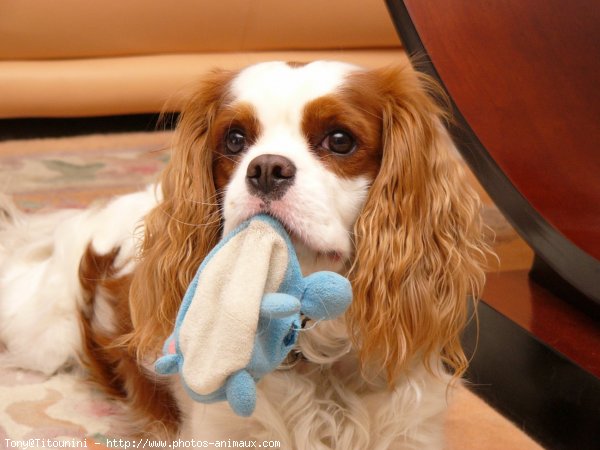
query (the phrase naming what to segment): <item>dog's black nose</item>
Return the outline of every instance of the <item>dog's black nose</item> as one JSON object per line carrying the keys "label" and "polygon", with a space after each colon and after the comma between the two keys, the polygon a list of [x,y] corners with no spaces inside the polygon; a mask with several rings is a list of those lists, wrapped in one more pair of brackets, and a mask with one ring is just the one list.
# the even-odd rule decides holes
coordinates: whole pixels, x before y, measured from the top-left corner
{"label": "dog's black nose", "polygon": [[252,160],[248,166],[247,170],[246,179],[247,184],[252,192],[260,196],[273,200],[281,198],[289,187],[293,184],[296,173],[296,167],[289,159],[278,155],[265,154],[257,157]]}

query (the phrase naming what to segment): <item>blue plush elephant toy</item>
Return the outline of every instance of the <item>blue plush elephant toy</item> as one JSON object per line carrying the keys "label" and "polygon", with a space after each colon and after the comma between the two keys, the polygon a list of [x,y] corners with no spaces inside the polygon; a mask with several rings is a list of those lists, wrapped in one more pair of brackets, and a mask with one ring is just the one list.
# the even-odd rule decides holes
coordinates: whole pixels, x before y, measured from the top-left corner
{"label": "blue plush elephant toy", "polygon": [[249,416],[254,412],[256,401],[256,382],[279,366],[296,344],[301,327],[301,314],[315,320],[331,319],[343,314],[353,298],[349,280],[335,273],[322,271],[303,278],[298,260],[289,236],[281,224],[271,216],[258,215],[245,222],[221,240],[201,264],[184,297],[176,321],[174,331],[165,343],[162,357],[155,362],[156,372],[163,374],[179,374],[188,393],[194,400],[205,403],[227,400],[234,412],[241,416]]}

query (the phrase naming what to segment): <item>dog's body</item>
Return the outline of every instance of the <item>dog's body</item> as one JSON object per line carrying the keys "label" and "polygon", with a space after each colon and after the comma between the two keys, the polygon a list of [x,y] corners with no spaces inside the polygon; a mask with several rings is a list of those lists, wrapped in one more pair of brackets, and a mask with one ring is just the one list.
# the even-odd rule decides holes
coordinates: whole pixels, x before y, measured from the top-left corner
{"label": "dog's body", "polygon": [[[0,363],[50,373],[79,360],[94,380],[129,405],[137,431],[163,432],[184,438],[281,440],[282,448],[319,449],[441,448],[442,419],[452,375],[461,375],[466,363],[457,337],[465,324],[467,295],[477,295],[483,281],[482,267],[485,257],[477,199],[462,181],[461,173],[451,155],[452,145],[441,124],[439,109],[427,95],[422,80],[407,68],[371,72],[343,63],[319,62],[306,65],[267,62],[237,73],[215,72],[203,82],[181,116],[173,155],[159,185],[86,211],[64,211],[42,216],[24,216],[6,204],[0,234],[0,340],[6,347]],[[174,380],[159,377],[149,369],[172,325],[184,291],[204,256],[224,233],[258,212],[276,216],[290,232],[305,275],[318,270],[335,270],[351,278],[355,299],[344,319],[307,325],[299,340],[300,357],[260,381],[256,411],[250,419],[235,417],[226,404],[204,405],[192,402]]]}

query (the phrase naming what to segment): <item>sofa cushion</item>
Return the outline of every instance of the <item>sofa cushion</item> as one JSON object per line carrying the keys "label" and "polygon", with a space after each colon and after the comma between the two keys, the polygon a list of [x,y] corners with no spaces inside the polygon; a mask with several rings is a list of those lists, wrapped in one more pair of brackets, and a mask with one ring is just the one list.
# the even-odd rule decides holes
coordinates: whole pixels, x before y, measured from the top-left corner
{"label": "sofa cushion", "polygon": [[368,67],[379,67],[395,63],[406,63],[406,54],[400,49],[383,50],[319,51],[191,54],[40,61],[0,61],[0,118],[39,117],[65,117],[152,113],[163,110],[176,111],[180,109],[182,99],[188,98],[188,94],[202,74],[213,68],[238,69],[260,61],[277,60],[306,62],[318,59],[342,60]]}
{"label": "sofa cushion", "polygon": [[175,2],[160,0],[107,0],[103,1],[57,0],[42,2],[36,0],[0,1],[0,59],[44,59],[101,57],[171,53],[267,51],[397,47],[399,42],[383,0],[344,1],[340,0],[219,0],[179,0]]}

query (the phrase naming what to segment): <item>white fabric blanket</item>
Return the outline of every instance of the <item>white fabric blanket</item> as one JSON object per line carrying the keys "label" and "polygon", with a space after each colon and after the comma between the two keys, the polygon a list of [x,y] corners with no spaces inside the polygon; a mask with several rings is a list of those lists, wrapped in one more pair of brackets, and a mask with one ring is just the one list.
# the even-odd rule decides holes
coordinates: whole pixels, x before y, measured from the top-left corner
{"label": "white fabric blanket", "polygon": [[200,275],[195,293],[181,327],[179,336],[181,351],[185,356],[182,373],[189,387],[200,395],[209,394],[223,385],[228,376],[247,366],[251,358],[256,333],[261,302],[264,294],[277,291],[285,275],[288,259],[288,249],[284,240],[273,228],[263,221],[252,221],[248,227],[225,242],[207,263]]}

